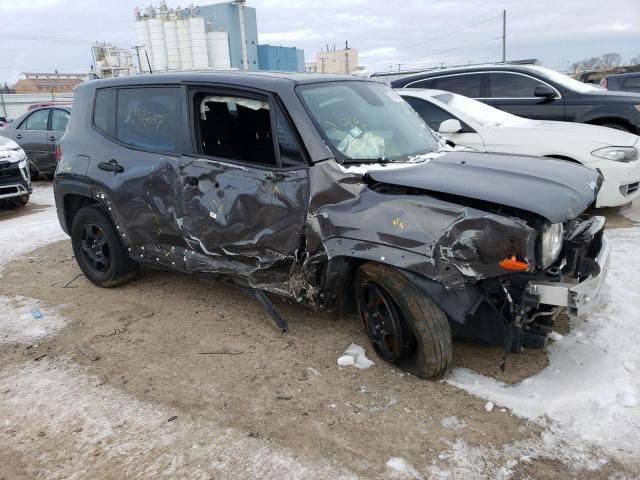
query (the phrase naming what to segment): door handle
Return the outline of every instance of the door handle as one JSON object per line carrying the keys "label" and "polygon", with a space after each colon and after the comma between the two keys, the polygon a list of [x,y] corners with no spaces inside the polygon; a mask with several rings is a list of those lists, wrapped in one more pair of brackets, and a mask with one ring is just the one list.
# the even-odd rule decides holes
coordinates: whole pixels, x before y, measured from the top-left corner
{"label": "door handle", "polygon": [[55,136],[51,136],[47,138],[51,141],[55,141],[56,139],[56,137]]}
{"label": "door handle", "polygon": [[108,162],[102,162],[98,163],[98,168],[105,171],[108,171],[116,173],[120,173],[124,171],[124,167],[118,164],[117,160],[113,159]]}
{"label": "door handle", "polygon": [[21,139],[22,137],[22,135],[21,134],[17,134],[16,137],[17,139]]}

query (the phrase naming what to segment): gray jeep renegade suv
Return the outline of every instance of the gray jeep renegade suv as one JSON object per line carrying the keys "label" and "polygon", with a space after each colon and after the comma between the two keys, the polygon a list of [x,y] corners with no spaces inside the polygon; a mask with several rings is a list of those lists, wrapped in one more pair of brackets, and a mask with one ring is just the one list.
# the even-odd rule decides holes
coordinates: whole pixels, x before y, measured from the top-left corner
{"label": "gray jeep renegade suv", "polygon": [[71,237],[76,258],[84,274],[99,287],[114,287],[132,279],[141,264],[183,272],[209,274],[223,279],[256,296],[283,330],[288,326],[265,293],[275,294],[340,314],[357,311],[378,356],[425,377],[439,376],[451,362],[452,335],[505,346],[506,350],[543,346],[555,317],[564,310],[575,316],[593,305],[607,271],[609,248],[603,236],[604,219],[583,214],[594,200],[601,181],[597,173],[581,166],[558,160],[450,151],[403,100],[386,85],[357,78],[310,74],[228,72],[159,74],[86,82],[77,87],[70,124],[60,143],[60,158],[54,181],[57,210],[61,226]]}

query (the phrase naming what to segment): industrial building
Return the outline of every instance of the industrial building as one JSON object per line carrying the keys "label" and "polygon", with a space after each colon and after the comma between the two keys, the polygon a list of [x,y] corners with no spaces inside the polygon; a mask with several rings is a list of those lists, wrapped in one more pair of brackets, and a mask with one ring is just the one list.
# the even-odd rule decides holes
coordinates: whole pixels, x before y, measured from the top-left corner
{"label": "industrial building", "polygon": [[22,73],[22,78],[19,79],[14,86],[16,94],[45,93],[58,93],[73,92],[74,87],[85,79],[87,75],[83,73],[59,73],[56,71],[52,73]]}
{"label": "industrial building", "polygon": [[157,9],[151,5],[142,12],[136,7],[135,12],[135,25],[137,45],[138,66],[142,72],[162,71],[216,69],[232,69],[230,54],[228,33],[218,29],[218,26],[198,15],[197,6],[186,9],[169,9],[163,0]]}
{"label": "industrial building", "polygon": [[321,49],[316,55],[316,62],[310,62],[305,64],[305,71],[310,72],[314,72],[334,74],[351,74],[358,69],[358,50],[348,46],[348,41],[343,49],[337,51],[334,44],[332,51],[327,44],[326,51]]}
{"label": "industrial building", "polygon": [[260,70],[292,71],[297,72],[305,72],[304,55],[304,50],[293,47],[274,46],[267,44],[258,45],[258,64]]}
{"label": "industrial building", "polygon": [[198,6],[190,8],[190,14],[202,18],[208,24],[213,25],[214,30],[227,32],[231,68],[242,70],[258,70],[258,41],[256,9],[245,5],[245,0],[236,0],[231,2],[213,4],[204,6]]}

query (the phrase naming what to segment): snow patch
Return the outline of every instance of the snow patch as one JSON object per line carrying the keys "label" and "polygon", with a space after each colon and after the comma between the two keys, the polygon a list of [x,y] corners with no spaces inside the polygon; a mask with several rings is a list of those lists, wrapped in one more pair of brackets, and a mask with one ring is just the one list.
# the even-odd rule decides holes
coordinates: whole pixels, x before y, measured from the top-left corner
{"label": "snow patch", "polygon": [[9,261],[46,244],[68,238],[58,223],[52,186],[36,186],[33,190],[28,206],[23,208],[31,208],[36,210],[42,206],[46,206],[44,210],[10,218],[3,218],[0,224],[0,235],[3,247],[0,251],[0,265],[5,264]]}
{"label": "snow patch", "polygon": [[[32,298],[18,296],[12,298],[0,297],[0,344],[29,344],[53,335],[64,327],[68,321],[58,313],[61,307],[52,307]],[[32,310],[40,310],[42,318],[34,318]]]}
{"label": "snow patch", "polygon": [[485,411],[489,413],[493,410],[494,406],[494,403],[490,401],[488,402],[486,402],[486,404],[484,406]]}
{"label": "snow patch", "polygon": [[235,478],[239,479],[260,478],[356,478],[351,472],[332,466],[326,461],[294,457],[290,452],[247,436],[245,432],[219,426],[214,419],[196,418],[183,414],[169,423],[176,413],[162,406],[140,401],[81,372],[79,368],[58,363],[54,365],[45,361],[28,363],[19,368],[0,370],[0,416],[3,420],[3,449],[20,453],[25,464],[38,463],[41,478],[64,478],[68,480],[83,480],[89,478]]}
{"label": "snow patch", "polygon": [[548,429],[553,439],[563,439],[573,450],[595,446],[618,460],[637,462],[640,457],[640,409],[637,405],[640,388],[640,376],[635,373],[636,365],[640,364],[640,293],[637,278],[640,267],[640,256],[637,251],[640,227],[609,230],[607,235],[613,247],[609,274],[598,305],[594,311],[585,318],[571,321],[570,333],[549,347],[549,366],[539,374],[516,385],[510,385],[465,369],[456,369],[449,374],[445,381],[479,397],[508,408],[516,415],[533,420]]}
{"label": "snow patch", "polygon": [[390,478],[407,479],[418,479],[422,478],[418,471],[405,460],[401,457],[392,457],[386,462],[386,466],[395,474]]}
{"label": "snow patch", "polygon": [[640,222],[640,199],[637,199],[630,204],[629,204],[620,208],[619,212],[624,216],[630,220],[636,222]]}
{"label": "snow patch", "polygon": [[343,355],[338,358],[337,362],[339,366],[348,366],[352,365],[360,369],[366,369],[376,364],[366,356],[366,350],[362,347],[353,343],[343,352]]}
{"label": "snow patch", "polygon": [[441,419],[441,425],[445,428],[453,430],[460,430],[466,428],[467,424],[464,420],[459,419],[455,416],[451,416]]}

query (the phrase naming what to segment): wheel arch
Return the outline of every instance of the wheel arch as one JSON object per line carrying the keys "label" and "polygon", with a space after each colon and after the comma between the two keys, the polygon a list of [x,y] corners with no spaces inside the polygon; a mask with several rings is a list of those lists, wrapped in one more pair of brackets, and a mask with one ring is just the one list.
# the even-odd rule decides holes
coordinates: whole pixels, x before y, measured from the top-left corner
{"label": "wheel arch", "polygon": [[99,204],[93,197],[84,194],[74,193],[69,193],[63,196],[63,202],[65,226],[70,233],[73,220],[78,211],[79,211],[86,206]]}

